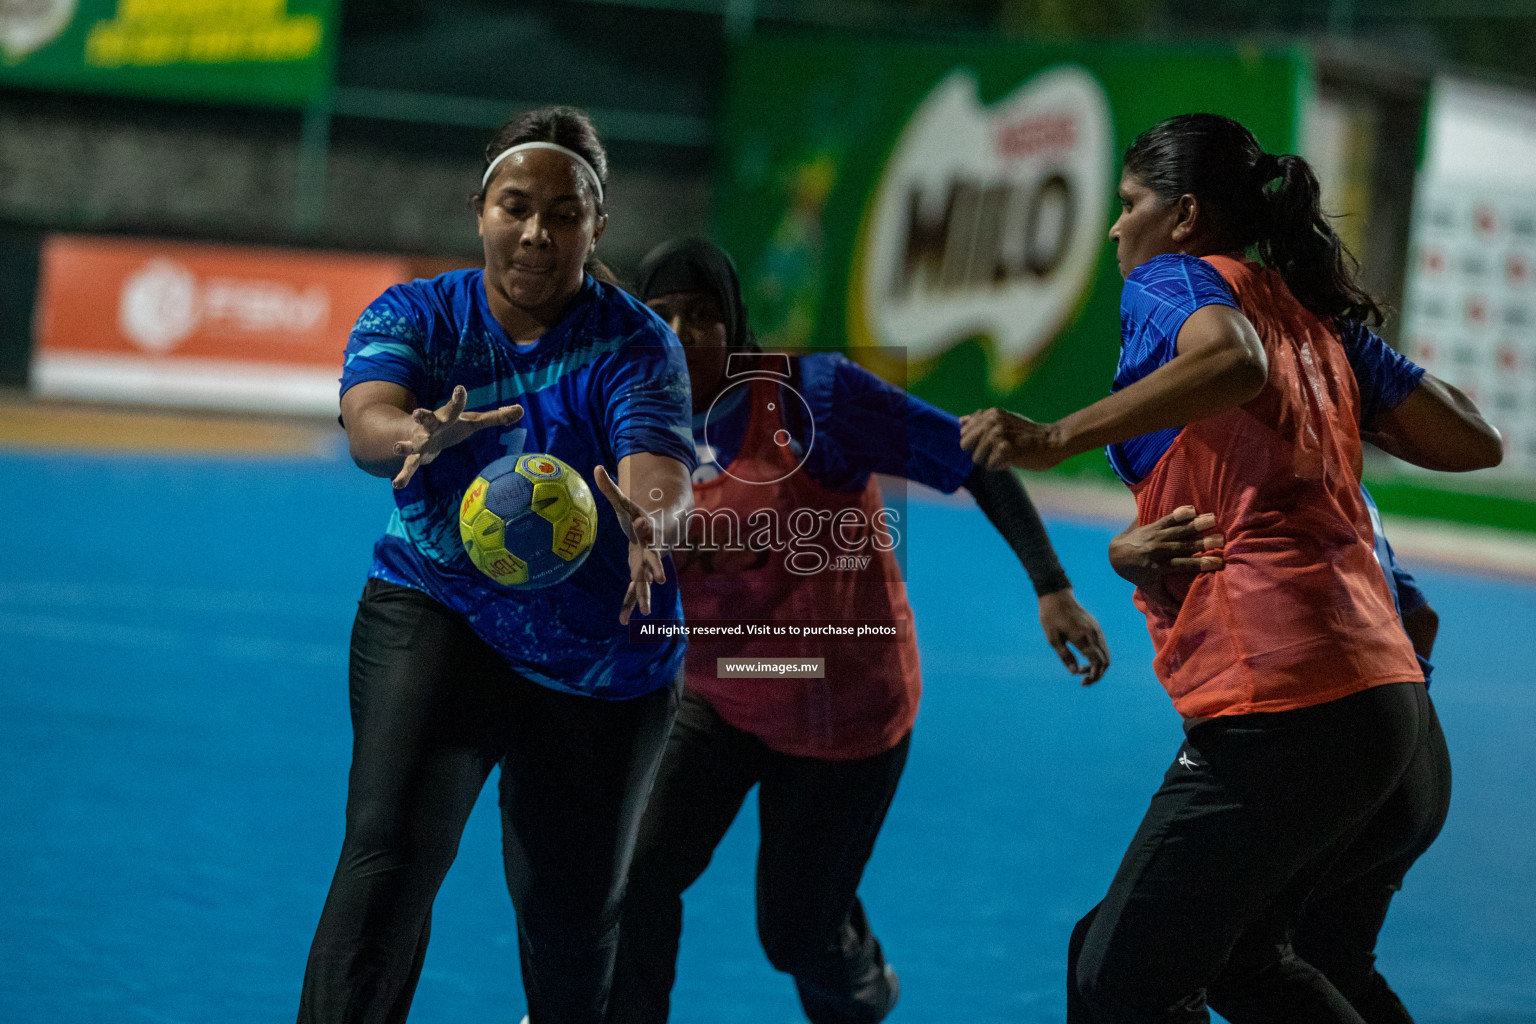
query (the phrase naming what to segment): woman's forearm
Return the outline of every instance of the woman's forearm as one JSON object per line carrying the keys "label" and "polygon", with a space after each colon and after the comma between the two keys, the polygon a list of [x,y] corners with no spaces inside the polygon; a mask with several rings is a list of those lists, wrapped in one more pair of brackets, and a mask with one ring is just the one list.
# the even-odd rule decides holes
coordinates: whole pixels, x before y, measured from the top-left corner
{"label": "woman's forearm", "polygon": [[1417,388],[1397,407],[1381,414],[1371,430],[1361,432],[1385,452],[1421,467],[1440,471],[1463,472],[1496,466],[1503,458],[1502,436],[1481,414],[1473,402],[1457,389],[1426,372]]}
{"label": "woman's forearm", "polygon": [[1036,508],[1013,470],[990,471],[977,466],[963,484],[973,495],[979,507],[1013,550],[1028,574],[1038,597],[1070,588],[1071,583],[1062,567]]}
{"label": "woman's forearm", "polygon": [[350,453],[355,464],[369,474],[380,477],[392,478],[399,473],[406,457],[394,454],[394,445],[408,438],[414,421],[410,413],[385,404],[375,404],[362,409],[347,425]]}
{"label": "woman's forearm", "polygon": [[372,475],[382,477],[394,477],[402,468],[406,457],[395,454],[395,444],[409,439],[413,422],[412,411],[415,407],[415,397],[409,390],[396,384],[380,381],[366,381],[350,388],[343,395],[341,401],[342,422],[348,436],[351,458],[357,466]]}
{"label": "woman's forearm", "polygon": [[693,507],[693,494],[691,478],[686,466],[671,457],[649,453],[636,453],[621,460],[619,464],[619,486],[650,521],[654,530],[655,542],[652,546],[661,550],[669,550],[680,545],[686,517]]}

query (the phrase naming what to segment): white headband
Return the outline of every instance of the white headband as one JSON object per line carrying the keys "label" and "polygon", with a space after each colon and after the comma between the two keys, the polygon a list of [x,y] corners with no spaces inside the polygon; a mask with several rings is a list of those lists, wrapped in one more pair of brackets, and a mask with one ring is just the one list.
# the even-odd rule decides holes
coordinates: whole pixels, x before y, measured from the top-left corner
{"label": "white headband", "polygon": [[578,166],[586,171],[594,188],[599,206],[604,202],[604,196],[602,184],[593,166],[576,151],[552,142],[534,141],[515,145],[504,150],[491,161],[482,178],[482,190],[484,190],[497,166],[506,158],[518,152],[540,149],[558,152],[572,159]]}

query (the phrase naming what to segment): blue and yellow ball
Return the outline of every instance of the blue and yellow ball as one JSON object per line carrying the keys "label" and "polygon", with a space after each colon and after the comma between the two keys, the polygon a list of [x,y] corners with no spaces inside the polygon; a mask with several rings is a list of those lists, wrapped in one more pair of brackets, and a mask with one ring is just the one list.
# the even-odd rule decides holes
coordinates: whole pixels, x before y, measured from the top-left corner
{"label": "blue and yellow ball", "polygon": [[597,512],[590,487],[576,470],[553,455],[537,453],[503,457],[489,464],[468,488],[461,502],[459,523],[461,538],[471,562],[493,580],[510,588],[535,589],[557,584],[576,571],[591,551],[597,528]]}

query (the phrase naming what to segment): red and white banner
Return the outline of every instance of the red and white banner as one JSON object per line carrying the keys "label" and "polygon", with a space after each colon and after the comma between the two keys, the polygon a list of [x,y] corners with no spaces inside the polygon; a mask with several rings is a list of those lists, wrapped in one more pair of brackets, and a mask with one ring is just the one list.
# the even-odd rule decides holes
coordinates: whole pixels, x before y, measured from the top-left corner
{"label": "red and white banner", "polygon": [[50,236],[43,242],[32,385],[40,395],[97,400],[319,414],[334,413],[338,405],[338,383],[347,336],[359,313],[387,287],[411,278],[411,263],[406,258],[363,256],[295,250],[84,236]]}

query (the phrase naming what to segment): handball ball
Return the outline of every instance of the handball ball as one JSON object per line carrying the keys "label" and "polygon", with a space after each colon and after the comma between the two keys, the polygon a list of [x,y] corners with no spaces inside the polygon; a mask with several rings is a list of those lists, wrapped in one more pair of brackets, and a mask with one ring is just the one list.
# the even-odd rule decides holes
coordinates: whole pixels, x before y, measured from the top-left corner
{"label": "handball ball", "polygon": [[529,589],[542,588],[563,581],[578,569],[592,549],[597,525],[597,513],[592,493],[582,476],[569,465],[549,454],[527,454],[503,457],[486,466],[465,493],[461,503],[459,526],[464,547],[473,564],[494,581],[510,587]]}

